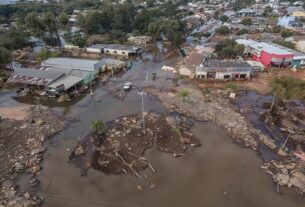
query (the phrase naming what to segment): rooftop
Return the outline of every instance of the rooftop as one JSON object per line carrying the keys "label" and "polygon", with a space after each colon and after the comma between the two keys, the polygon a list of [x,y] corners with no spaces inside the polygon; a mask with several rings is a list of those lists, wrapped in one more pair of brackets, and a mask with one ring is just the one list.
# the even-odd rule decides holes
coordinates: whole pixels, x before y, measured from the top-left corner
{"label": "rooftop", "polygon": [[65,75],[65,73],[63,72],[44,70],[33,69],[27,68],[20,68],[22,69],[15,70],[12,76],[8,79],[7,83],[18,83],[34,85],[46,86],[55,81],[61,77]]}
{"label": "rooftop", "polygon": [[207,59],[201,64],[205,67],[249,67],[249,64],[243,60],[239,59],[220,60],[216,59]]}
{"label": "rooftop", "polygon": [[239,44],[243,44],[247,46],[249,46],[259,51],[265,50],[264,51],[270,54],[286,55],[290,55],[294,54],[292,52],[287,50],[287,48],[283,47],[278,47],[280,46],[271,43],[261,42],[257,42],[253,40],[247,39],[239,39],[235,41]]}
{"label": "rooftop", "polygon": [[50,58],[50,59],[43,61],[42,64],[44,66],[56,67],[60,68],[77,69],[81,70],[94,71],[99,68],[104,64],[104,61],[102,60],[93,60],[85,59],[67,58]]}
{"label": "rooftop", "polygon": [[111,44],[94,44],[96,45],[92,45],[91,48],[103,49],[107,48],[108,49],[126,50],[136,51],[140,49],[140,47],[136,46],[127,46],[123,45]]}

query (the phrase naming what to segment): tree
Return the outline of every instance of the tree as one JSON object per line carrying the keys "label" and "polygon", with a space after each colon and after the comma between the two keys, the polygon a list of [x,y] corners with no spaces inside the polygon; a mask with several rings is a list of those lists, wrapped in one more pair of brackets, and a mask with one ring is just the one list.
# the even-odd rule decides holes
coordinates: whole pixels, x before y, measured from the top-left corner
{"label": "tree", "polygon": [[238,31],[237,31],[236,35],[241,35],[249,33],[250,32],[246,29],[244,28],[242,29]]}
{"label": "tree", "polygon": [[42,20],[41,17],[39,17],[38,13],[30,13],[26,16],[25,21],[25,27],[29,29],[31,34],[36,37],[41,38],[44,36],[46,30],[45,25],[44,25]]}
{"label": "tree", "polygon": [[184,35],[183,33],[179,31],[180,32],[175,32],[174,35],[173,40],[173,44],[176,48],[180,49],[180,46],[183,44],[184,40]]}
{"label": "tree", "polygon": [[100,20],[100,14],[97,12],[90,12],[86,16],[80,15],[82,14],[78,15],[78,24],[83,31],[87,34],[90,35],[97,34],[101,33],[102,27]]}
{"label": "tree", "polygon": [[64,27],[68,25],[69,21],[69,19],[67,15],[63,12],[59,15],[58,19],[60,24]]}
{"label": "tree", "polygon": [[251,18],[245,18],[241,21],[241,25],[242,24],[246,26],[248,26],[252,25],[252,21]]}
{"label": "tree", "polygon": [[229,17],[225,15],[221,15],[223,16],[220,16],[219,20],[221,20],[223,22],[227,22],[229,19]]}
{"label": "tree", "polygon": [[281,36],[284,38],[290,37],[294,34],[288,29],[283,29],[281,32]]}
{"label": "tree", "polygon": [[42,20],[46,28],[46,32],[50,35],[50,38],[53,38],[55,34],[55,36],[57,41],[58,46],[61,48],[61,43],[58,30],[58,21],[54,14],[50,12],[46,12],[43,16],[43,20]]}
{"label": "tree", "polygon": [[0,47],[0,64],[1,66],[10,62],[10,60],[11,56],[10,51],[3,47]]}
{"label": "tree", "polygon": [[230,29],[226,26],[223,26],[219,27],[217,30],[216,28],[216,33],[223,34],[221,35],[226,35],[230,33]]}
{"label": "tree", "polygon": [[227,39],[224,40],[216,44],[215,51],[218,56],[223,57],[232,57],[239,56],[243,55],[244,49],[245,49],[244,46],[245,45],[237,44],[235,40]]}
{"label": "tree", "polygon": [[281,45],[288,48],[295,49],[295,44],[294,43],[283,40],[281,40],[277,39],[277,40],[272,41],[277,44]]}
{"label": "tree", "polygon": [[156,39],[160,37],[161,32],[160,23],[159,21],[155,21],[155,22],[150,23],[148,27],[148,31],[149,35],[153,36],[152,37]]}

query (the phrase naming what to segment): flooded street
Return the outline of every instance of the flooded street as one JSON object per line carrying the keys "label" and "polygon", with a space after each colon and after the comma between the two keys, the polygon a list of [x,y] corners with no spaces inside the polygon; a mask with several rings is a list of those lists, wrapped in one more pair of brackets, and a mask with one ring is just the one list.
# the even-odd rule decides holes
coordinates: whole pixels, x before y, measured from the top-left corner
{"label": "flooded street", "polygon": [[[305,205],[305,200],[290,191],[284,190],[284,195],[277,194],[271,177],[260,169],[262,162],[258,155],[253,151],[239,146],[220,128],[209,122],[196,123],[192,131],[200,140],[203,146],[192,149],[184,156],[176,158],[171,154],[164,153],[152,148],[145,152],[145,156],[158,172],[154,174],[147,170],[140,174],[146,178],[146,182],[134,176],[128,175],[106,175],[91,168],[86,176],[80,176],[80,170],[67,160],[72,150],[77,144],[91,129],[91,120],[100,119],[106,122],[124,116],[139,113],[141,109],[141,96],[136,94],[143,85],[143,80],[158,87],[164,87],[168,74],[160,71],[165,62],[155,63],[149,61],[148,63],[134,63],[134,67],[123,75],[118,81],[99,88],[94,92],[94,96],[87,95],[72,107],[62,108],[54,108],[55,112],[60,114],[64,113],[66,117],[76,117],[81,121],[73,123],[65,130],[46,142],[47,151],[44,155],[43,172],[38,178],[41,182],[37,189],[30,188],[27,183],[20,179],[20,184],[23,190],[38,192],[45,200],[44,207],[93,207],[97,206],[126,207],[167,207],[171,206],[180,207],[190,206],[195,207],[209,206],[222,207],[263,207],[267,206],[288,207],[301,207]],[[132,81],[135,86],[122,101],[110,95],[108,89],[121,86],[126,81]],[[145,110],[162,114],[167,114],[166,110],[157,99],[150,95],[145,95],[144,100]],[[158,79],[154,83],[149,76],[154,72],[158,72]],[[158,185],[155,189],[148,188],[152,184]]]}

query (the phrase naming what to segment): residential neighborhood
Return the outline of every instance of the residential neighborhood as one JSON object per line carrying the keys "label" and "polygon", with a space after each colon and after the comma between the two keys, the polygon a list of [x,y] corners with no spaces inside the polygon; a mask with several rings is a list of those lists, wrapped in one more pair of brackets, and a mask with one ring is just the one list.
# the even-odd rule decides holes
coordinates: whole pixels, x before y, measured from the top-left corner
{"label": "residential neighborhood", "polygon": [[139,207],[232,206],[277,206],[302,207],[305,203],[305,2],[296,0],[31,0],[0,0],[0,207],[132,206]]}

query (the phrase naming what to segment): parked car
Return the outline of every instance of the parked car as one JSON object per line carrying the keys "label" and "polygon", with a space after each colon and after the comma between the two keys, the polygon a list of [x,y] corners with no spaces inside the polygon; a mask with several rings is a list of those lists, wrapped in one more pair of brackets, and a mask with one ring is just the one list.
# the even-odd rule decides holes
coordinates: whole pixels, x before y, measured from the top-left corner
{"label": "parked car", "polygon": [[132,87],[132,83],[130,82],[126,82],[123,87],[123,90],[126,91],[130,91]]}

